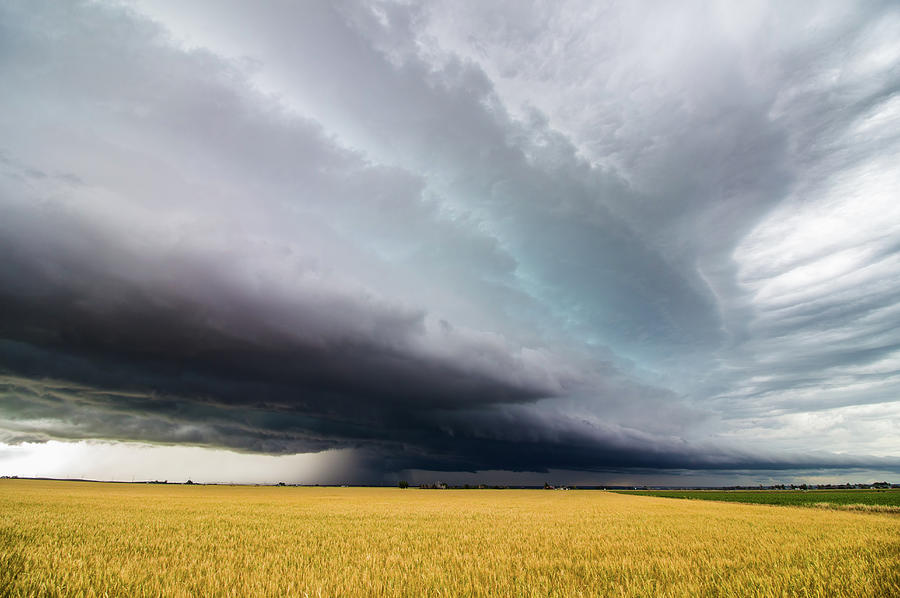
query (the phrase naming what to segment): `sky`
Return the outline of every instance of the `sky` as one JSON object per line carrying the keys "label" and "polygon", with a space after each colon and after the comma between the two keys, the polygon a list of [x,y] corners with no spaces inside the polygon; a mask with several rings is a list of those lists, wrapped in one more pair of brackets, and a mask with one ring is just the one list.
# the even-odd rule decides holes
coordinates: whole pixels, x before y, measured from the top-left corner
{"label": "sky", "polygon": [[0,1],[0,475],[247,482],[358,483],[424,482],[721,485],[812,481],[900,481],[900,5],[894,2],[432,1],[244,2],[239,0],[50,2]]}

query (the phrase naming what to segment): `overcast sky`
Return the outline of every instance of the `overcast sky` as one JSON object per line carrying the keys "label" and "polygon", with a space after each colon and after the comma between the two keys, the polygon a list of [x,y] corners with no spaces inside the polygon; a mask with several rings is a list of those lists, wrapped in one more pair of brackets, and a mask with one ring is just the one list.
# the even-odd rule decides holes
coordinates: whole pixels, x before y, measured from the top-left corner
{"label": "overcast sky", "polygon": [[465,481],[710,484],[900,478],[900,5],[893,2],[373,2],[203,1],[43,2],[0,0],[0,473],[127,479],[340,482],[444,479]]}

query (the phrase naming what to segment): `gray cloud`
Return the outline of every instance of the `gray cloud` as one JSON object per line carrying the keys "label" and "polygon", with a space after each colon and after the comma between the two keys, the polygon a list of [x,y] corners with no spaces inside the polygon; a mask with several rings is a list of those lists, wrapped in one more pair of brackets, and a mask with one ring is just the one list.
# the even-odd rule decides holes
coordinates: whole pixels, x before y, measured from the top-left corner
{"label": "gray cloud", "polygon": [[99,439],[188,444],[278,454],[351,448],[373,470],[740,469],[895,466],[897,451],[895,284],[900,214],[893,205],[898,144],[896,8],[874,4],[852,11],[826,2],[784,14],[766,6],[663,8],[562,4],[270,4],[263,10],[240,3],[5,5],[0,23],[0,127],[4,132],[0,158],[0,357],[3,441]]}

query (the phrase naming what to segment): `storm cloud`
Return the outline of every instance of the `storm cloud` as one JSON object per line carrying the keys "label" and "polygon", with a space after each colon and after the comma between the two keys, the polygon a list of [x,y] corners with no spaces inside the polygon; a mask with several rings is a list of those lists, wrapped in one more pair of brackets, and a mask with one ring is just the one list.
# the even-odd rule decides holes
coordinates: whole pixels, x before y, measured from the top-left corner
{"label": "storm cloud", "polygon": [[900,10],[888,3],[804,3],[790,7],[696,3],[310,3],[164,2],[2,3],[0,18],[0,442],[10,445],[57,440],[187,445],[275,455],[350,450],[362,471],[535,471],[900,469],[900,329],[896,324],[900,293]]}

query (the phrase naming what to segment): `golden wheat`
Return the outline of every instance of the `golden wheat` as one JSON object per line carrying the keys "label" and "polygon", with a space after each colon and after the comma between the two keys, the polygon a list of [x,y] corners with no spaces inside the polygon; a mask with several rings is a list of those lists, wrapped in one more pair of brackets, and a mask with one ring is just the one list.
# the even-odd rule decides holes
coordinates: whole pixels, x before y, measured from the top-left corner
{"label": "golden wheat", "polygon": [[448,490],[140,485],[0,480],[0,595],[21,596],[793,596],[900,596],[900,516],[887,514],[675,500],[591,491]]}
{"label": "golden wheat", "polygon": [[850,511],[889,513],[900,514],[900,507],[892,505],[864,504],[860,503],[848,504],[840,504],[825,502],[818,502],[811,505],[817,508]]}

